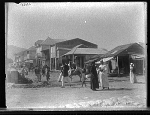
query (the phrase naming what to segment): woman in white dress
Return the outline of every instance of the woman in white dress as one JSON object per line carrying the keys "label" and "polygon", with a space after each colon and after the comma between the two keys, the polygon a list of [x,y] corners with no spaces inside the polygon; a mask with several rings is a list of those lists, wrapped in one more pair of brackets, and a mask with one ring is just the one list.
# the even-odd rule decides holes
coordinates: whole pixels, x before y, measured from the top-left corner
{"label": "woman in white dress", "polygon": [[100,85],[103,89],[106,88],[110,89],[109,88],[109,83],[108,79],[108,75],[107,71],[108,73],[107,69],[107,65],[103,63],[105,62],[101,61],[101,65],[99,66],[98,73]]}
{"label": "woman in white dress", "polygon": [[136,77],[134,73],[134,64],[132,63],[130,63],[130,82],[132,83],[136,83],[137,81]]}

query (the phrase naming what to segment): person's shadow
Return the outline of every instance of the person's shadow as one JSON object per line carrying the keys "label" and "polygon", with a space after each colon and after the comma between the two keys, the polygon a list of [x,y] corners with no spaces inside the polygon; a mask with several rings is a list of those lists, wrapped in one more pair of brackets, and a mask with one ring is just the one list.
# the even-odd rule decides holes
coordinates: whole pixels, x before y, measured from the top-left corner
{"label": "person's shadow", "polygon": [[101,88],[96,90],[97,91],[115,91],[126,90],[131,91],[129,90],[134,90],[134,88],[112,88],[106,89],[108,88],[103,89]]}

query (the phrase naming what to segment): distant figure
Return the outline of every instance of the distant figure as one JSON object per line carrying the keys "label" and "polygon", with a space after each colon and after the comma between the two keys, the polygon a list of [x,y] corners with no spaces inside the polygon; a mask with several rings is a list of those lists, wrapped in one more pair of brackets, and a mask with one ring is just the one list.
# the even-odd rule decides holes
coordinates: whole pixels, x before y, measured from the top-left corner
{"label": "distant figure", "polygon": [[65,63],[63,63],[62,72],[62,88],[66,87],[64,85],[64,80],[67,80],[69,83],[71,87],[71,85],[70,80],[68,74],[69,66]]}
{"label": "distant figure", "polygon": [[100,64],[98,72],[100,85],[104,90],[104,88],[108,88],[109,90],[109,83],[108,78],[108,74],[107,71],[108,73],[107,69],[108,69],[105,63],[105,66],[103,61],[101,61],[101,66]]}
{"label": "distant figure", "polygon": [[45,74],[47,81],[47,83],[50,79],[50,69],[46,64],[45,69]]}
{"label": "distant figure", "polygon": [[58,82],[61,82],[62,81],[63,71],[63,66],[63,65],[59,67],[61,67],[61,71],[59,77],[58,78]]}
{"label": "distant figure", "polygon": [[72,67],[71,70],[72,68],[75,72],[76,68],[76,64],[74,63],[72,63]]}
{"label": "distant figure", "polygon": [[135,70],[134,65],[133,63],[130,63],[130,82],[132,83],[136,83],[137,81],[135,74]]}
{"label": "distant figure", "polygon": [[35,68],[35,75],[36,75],[39,82],[41,81],[40,68],[41,67],[37,66]]}
{"label": "distant figure", "polygon": [[98,77],[96,69],[95,62],[92,62],[91,71],[92,76],[91,77],[91,89],[94,91],[96,91],[96,88],[99,88],[98,79]]}
{"label": "distant figure", "polygon": [[84,83],[86,88],[86,85],[85,80],[87,79],[86,76],[86,67],[84,65],[84,68],[82,70],[82,79],[81,77],[82,84],[82,88],[83,86]]}

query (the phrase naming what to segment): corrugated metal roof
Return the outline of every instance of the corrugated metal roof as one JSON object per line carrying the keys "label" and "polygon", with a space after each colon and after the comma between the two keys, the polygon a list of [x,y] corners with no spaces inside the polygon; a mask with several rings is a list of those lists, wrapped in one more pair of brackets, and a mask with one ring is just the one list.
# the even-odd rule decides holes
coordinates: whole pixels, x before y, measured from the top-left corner
{"label": "corrugated metal roof", "polygon": [[80,44],[78,45],[73,48],[72,49],[69,53],[68,51],[69,54],[74,54],[76,52],[77,48],[83,48],[88,47],[82,44]]}
{"label": "corrugated metal roof", "polygon": [[143,48],[140,44],[136,43],[132,43],[128,44],[122,45],[116,47],[113,49],[109,51],[107,51],[109,52],[102,55],[97,55],[91,59],[86,62],[87,63],[89,63],[98,59],[102,58],[113,57],[124,53],[129,54],[135,54],[138,52],[136,51],[132,52],[128,52],[128,49],[132,46],[139,46]]}
{"label": "corrugated metal roof", "polygon": [[64,55],[77,54],[102,54],[107,53],[105,51],[100,49],[94,48],[76,48],[76,50],[72,49],[72,50],[65,54]]}
{"label": "corrugated metal roof", "polygon": [[72,50],[69,48],[57,47],[57,50]]}
{"label": "corrugated metal roof", "polygon": [[[129,44],[121,45],[116,47],[107,53],[101,56],[101,58],[107,57],[116,56],[120,54],[125,51],[127,51],[128,48],[134,45],[139,45],[140,47],[142,46],[137,43],[131,43]],[[136,52],[136,51],[135,50],[135,52]],[[134,53],[134,52],[133,51],[133,53]]]}
{"label": "corrugated metal roof", "polygon": [[39,44],[44,45],[53,45],[59,42],[61,42],[65,40],[63,39],[53,39],[49,37],[41,43]]}

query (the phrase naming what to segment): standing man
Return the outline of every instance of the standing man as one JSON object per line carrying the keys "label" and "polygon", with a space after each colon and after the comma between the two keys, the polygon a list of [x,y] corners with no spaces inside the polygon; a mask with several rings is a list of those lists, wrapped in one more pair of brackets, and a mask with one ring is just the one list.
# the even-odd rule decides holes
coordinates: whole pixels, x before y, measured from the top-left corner
{"label": "standing man", "polygon": [[62,77],[62,88],[66,87],[64,85],[64,80],[67,80],[69,83],[71,88],[71,85],[70,80],[68,74],[69,66],[65,63],[63,63],[62,72],[63,76]]}
{"label": "standing man", "polygon": [[59,77],[58,78],[58,82],[61,82],[62,80],[63,73],[62,75],[63,71],[63,66],[63,65],[59,67],[61,67],[61,71]]}
{"label": "standing man", "polygon": [[94,91],[96,91],[96,88],[99,88],[98,77],[96,69],[95,62],[92,62],[91,73],[92,74],[91,79],[91,89]]}
{"label": "standing man", "polygon": [[50,78],[50,69],[46,64],[45,67],[45,73],[47,81],[48,82]]}
{"label": "standing man", "polygon": [[35,74],[37,77],[39,83],[41,81],[40,68],[40,67],[36,66],[35,69]]}

